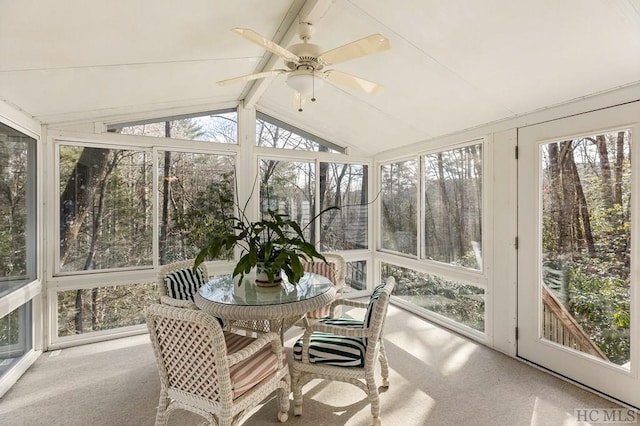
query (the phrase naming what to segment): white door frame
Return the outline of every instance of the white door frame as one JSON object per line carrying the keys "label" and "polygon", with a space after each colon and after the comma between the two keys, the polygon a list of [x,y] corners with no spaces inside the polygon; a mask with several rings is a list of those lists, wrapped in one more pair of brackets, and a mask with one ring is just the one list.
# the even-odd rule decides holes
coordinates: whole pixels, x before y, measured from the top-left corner
{"label": "white door frame", "polygon": [[[518,333],[518,356],[537,364],[632,406],[640,407],[639,350],[639,324],[638,319],[640,311],[638,284],[640,280],[640,237],[640,210],[639,206],[640,190],[640,101],[626,104],[522,128],[518,132],[519,159],[518,164]],[[632,182],[631,257],[631,367],[627,369],[606,361],[543,339],[540,320],[541,306],[541,243],[540,220],[541,208],[540,145],[548,142],[568,139],[574,136],[600,133],[605,130],[630,128],[632,133]]]}

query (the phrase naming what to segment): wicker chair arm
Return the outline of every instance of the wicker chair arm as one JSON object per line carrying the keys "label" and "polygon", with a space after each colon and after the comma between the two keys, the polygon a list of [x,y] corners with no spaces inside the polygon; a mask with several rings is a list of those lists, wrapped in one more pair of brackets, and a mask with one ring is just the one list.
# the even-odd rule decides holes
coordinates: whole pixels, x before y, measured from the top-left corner
{"label": "wicker chair arm", "polygon": [[351,307],[367,309],[368,305],[368,302],[362,302],[349,299],[340,298],[334,300],[330,305],[330,312],[329,316],[334,319],[335,315],[335,311],[336,307],[341,306],[347,306]]}
{"label": "wicker chair arm", "polygon": [[[269,344],[272,344],[272,351],[277,354],[282,353],[282,345],[279,334],[270,331],[269,333],[259,334],[257,339],[246,347],[226,357],[230,366],[234,365],[242,361],[247,359]],[[282,364],[282,357],[279,357],[280,361],[279,364]]]}
{"label": "wicker chair arm", "polygon": [[165,295],[160,297],[160,304],[166,305],[174,307],[190,309],[199,310],[199,309],[195,303],[187,300],[183,300],[175,299]]}
{"label": "wicker chair arm", "polygon": [[359,328],[349,327],[337,325],[331,325],[320,323],[319,322],[309,326],[305,332],[305,336],[308,331],[309,335],[315,331],[330,333],[341,336],[350,337],[372,337],[372,332],[370,328]]}
{"label": "wicker chair arm", "polygon": [[344,299],[338,299],[334,300],[331,304],[333,306],[345,305],[346,306],[361,308],[365,308],[365,310],[368,306],[368,302],[357,301],[355,300],[350,299],[346,299],[342,298]]}

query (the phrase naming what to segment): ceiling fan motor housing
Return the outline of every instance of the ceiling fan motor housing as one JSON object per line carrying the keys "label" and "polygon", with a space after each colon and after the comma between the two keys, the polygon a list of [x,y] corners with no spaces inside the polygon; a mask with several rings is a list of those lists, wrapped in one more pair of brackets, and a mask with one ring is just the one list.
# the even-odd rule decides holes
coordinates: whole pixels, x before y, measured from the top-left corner
{"label": "ceiling fan motor housing", "polygon": [[308,43],[300,43],[288,47],[288,50],[299,57],[299,62],[285,61],[285,65],[292,70],[301,69],[308,69],[317,71],[321,70],[324,66],[318,59],[322,53],[322,48],[316,44]]}

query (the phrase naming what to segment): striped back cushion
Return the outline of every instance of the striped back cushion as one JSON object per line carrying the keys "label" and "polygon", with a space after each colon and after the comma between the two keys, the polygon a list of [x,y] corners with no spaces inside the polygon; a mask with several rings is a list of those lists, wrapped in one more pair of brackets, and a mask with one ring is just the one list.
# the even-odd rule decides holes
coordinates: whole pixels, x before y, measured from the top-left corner
{"label": "striped back cushion", "polygon": [[[309,361],[312,363],[337,366],[342,367],[363,367],[364,363],[365,345],[362,338],[358,337],[352,337],[340,336],[330,333],[316,331],[312,333],[310,337],[309,354]],[[344,318],[345,319],[326,319],[320,320],[324,324],[342,326],[352,328],[362,328],[362,321]],[[302,354],[303,338],[301,338],[294,344],[293,351],[293,357],[297,360],[302,360]]]}
{"label": "striped back cushion", "polygon": [[166,275],[164,280],[167,290],[167,295],[172,298],[176,299],[193,301],[195,294],[198,290],[205,282],[202,270],[198,269],[195,275],[192,272],[192,268],[185,268],[173,272]]}
{"label": "striped back cushion", "polygon": [[[326,277],[335,285],[337,284],[336,281],[335,265],[332,263],[327,263],[320,261],[316,262],[304,262],[304,267],[305,271],[317,274]],[[323,318],[329,316],[330,310],[330,305],[326,305],[306,314],[308,318],[316,318],[314,319]]]}
{"label": "striped back cushion", "polygon": [[[364,317],[364,328],[369,328],[373,320],[373,316],[375,311],[376,304],[380,295],[386,284],[387,283],[382,283],[375,287],[371,295],[367,310]],[[365,346],[367,343],[367,339],[364,339]]]}

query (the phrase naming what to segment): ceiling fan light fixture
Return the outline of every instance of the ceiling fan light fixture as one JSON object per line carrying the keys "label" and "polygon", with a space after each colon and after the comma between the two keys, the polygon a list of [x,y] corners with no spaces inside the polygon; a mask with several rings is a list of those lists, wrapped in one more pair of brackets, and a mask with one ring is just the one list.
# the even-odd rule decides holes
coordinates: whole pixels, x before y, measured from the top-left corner
{"label": "ceiling fan light fixture", "polygon": [[324,85],[324,79],[316,74],[313,70],[298,70],[290,73],[287,78],[286,82],[289,87],[305,96],[314,96],[316,90],[321,89]]}

